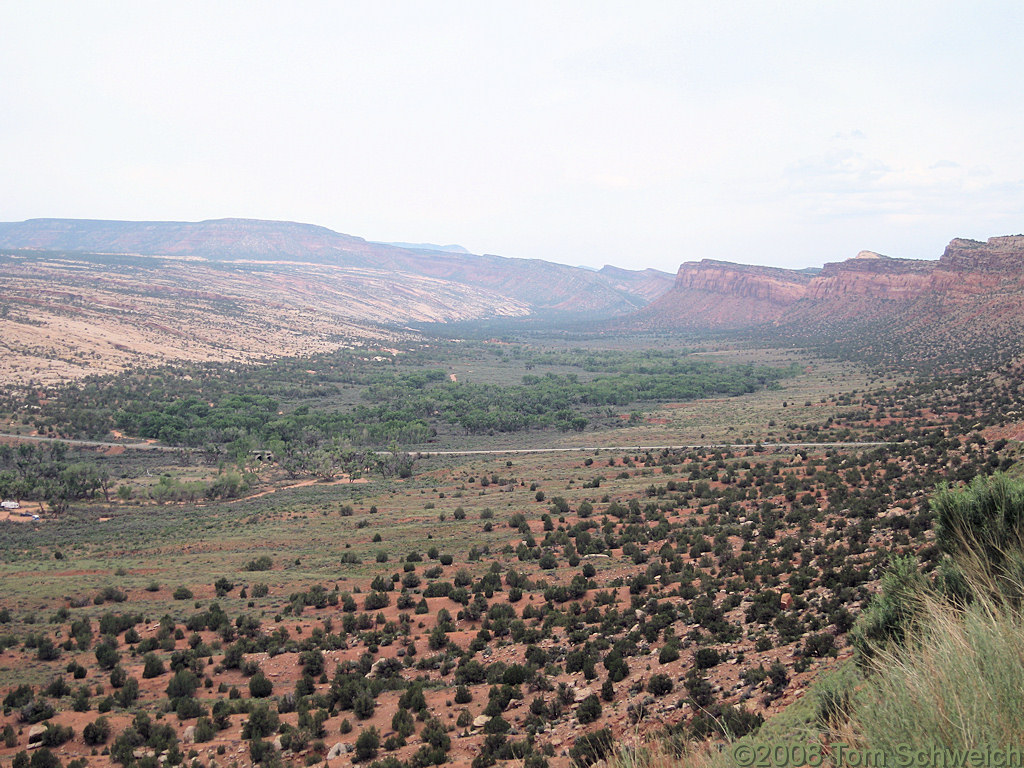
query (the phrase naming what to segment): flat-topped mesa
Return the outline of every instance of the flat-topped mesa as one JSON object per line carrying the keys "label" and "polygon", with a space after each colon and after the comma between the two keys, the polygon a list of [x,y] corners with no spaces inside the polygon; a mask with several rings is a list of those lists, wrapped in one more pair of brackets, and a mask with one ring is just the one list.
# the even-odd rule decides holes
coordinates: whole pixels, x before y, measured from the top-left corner
{"label": "flat-topped mesa", "polygon": [[915,298],[931,288],[931,276],[938,262],[921,260],[892,258],[869,251],[861,251],[856,258],[826,264],[819,275],[811,281],[806,294],[808,299],[821,300],[849,295],[888,299],[902,299]]}
{"label": "flat-topped mesa", "polygon": [[988,273],[999,272],[1020,277],[1024,272],[1024,235],[990,237],[987,242],[983,242],[962,238],[953,239],[947,247],[939,261],[940,269],[956,272]]}
{"label": "flat-topped mesa", "polygon": [[[407,275],[426,277],[508,297],[510,305],[526,304],[533,313],[595,316],[631,313],[671,287],[673,276],[651,270],[643,272],[622,271],[613,278],[590,270],[542,260],[468,254],[462,248],[410,249],[368,241],[319,226],[292,222],[245,219],[218,219],[196,222],[148,222],[58,219],[38,219],[21,222],[0,222],[0,248],[103,254],[128,254],[165,259],[170,257],[229,264],[287,265],[294,270],[325,267],[331,270],[346,270],[347,282],[373,281],[386,271],[396,286]],[[403,307],[398,305],[395,322],[407,322]]]}
{"label": "flat-topped mesa", "polygon": [[673,291],[699,291],[739,298],[752,299],[781,306],[789,305],[802,298],[812,278],[808,273],[780,268],[746,265],[708,259],[697,262],[687,262],[680,265]]}
{"label": "flat-topped mesa", "polygon": [[861,251],[855,258],[827,264],[819,271],[750,266],[708,259],[681,264],[672,289],[633,317],[633,324],[646,328],[737,329],[772,324],[807,330],[835,328],[837,322],[863,322],[895,317],[910,325],[921,321],[936,322],[936,317],[956,318],[967,311],[975,324],[997,317],[1024,317],[1024,235],[994,237],[985,242],[963,239],[953,239],[940,260],[892,258],[872,251]]}
{"label": "flat-topped mesa", "polygon": [[802,297],[812,277],[809,272],[770,267],[751,266],[706,259],[699,262],[687,262],[680,266],[671,289],[634,316],[631,321],[635,326],[651,328],[736,329],[777,321]]}

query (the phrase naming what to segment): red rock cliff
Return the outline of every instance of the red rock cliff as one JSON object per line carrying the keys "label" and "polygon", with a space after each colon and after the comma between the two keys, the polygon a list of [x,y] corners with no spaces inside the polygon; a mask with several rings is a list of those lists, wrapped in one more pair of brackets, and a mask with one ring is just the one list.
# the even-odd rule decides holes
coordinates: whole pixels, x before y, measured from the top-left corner
{"label": "red rock cliff", "polygon": [[808,273],[777,268],[743,265],[711,260],[684,263],[678,270],[673,288],[635,316],[635,326],[656,328],[740,328],[775,320],[785,313],[786,309],[802,297],[811,278]]}
{"label": "red rock cliff", "polygon": [[957,238],[951,241],[939,261],[939,268],[944,271],[978,274],[982,273],[987,274],[998,273],[1004,276],[1019,279],[1024,275],[1024,235],[992,237],[985,243],[973,240]]}
{"label": "red rock cliff", "polygon": [[819,275],[812,280],[807,291],[807,298],[814,300],[826,300],[850,295],[894,300],[915,298],[930,289],[931,273],[938,262],[891,258],[863,250],[857,257],[843,262],[826,264]]}
{"label": "red rock cliff", "polygon": [[682,264],[677,274],[674,291],[693,290],[761,301],[784,306],[792,303],[803,296],[811,279],[810,275],[799,271],[777,268],[743,265],[706,259],[699,262],[689,262]]}
{"label": "red rock cliff", "polygon": [[842,318],[882,317],[902,307],[972,303],[983,316],[998,302],[1001,315],[1008,311],[1007,297],[1024,290],[1024,235],[991,238],[986,242],[962,239],[953,239],[940,260],[894,259],[864,250],[856,258],[826,265],[816,276],[803,271],[743,265],[711,260],[682,263],[672,290],[635,316],[638,326],[650,327],[735,328],[772,322],[783,323],[794,321],[813,325]]}

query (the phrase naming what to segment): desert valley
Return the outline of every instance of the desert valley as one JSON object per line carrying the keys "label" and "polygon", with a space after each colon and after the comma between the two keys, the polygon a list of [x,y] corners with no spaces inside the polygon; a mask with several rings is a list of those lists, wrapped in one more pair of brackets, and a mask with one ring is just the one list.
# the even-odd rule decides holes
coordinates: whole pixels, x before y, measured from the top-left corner
{"label": "desert valley", "polygon": [[[805,749],[785,765],[818,765],[849,747],[891,756],[906,748],[973,747],[981,737],[1021,748],[1020,580],[1024,426],[1024,235],[955,240],[931,261],[865,252],[818,269],[791,270],[704,259],[682,262],[677,274],[476,255],[455,247],[376,243],[307,224],[235,219],[190,223],[42,219],[0,225],[0,689],[3,768],[314,765],[390,768],[508,763],[525,766],[702,764],[751,766],[780,745]],[[961,729],[946,714],[958,706]]]}

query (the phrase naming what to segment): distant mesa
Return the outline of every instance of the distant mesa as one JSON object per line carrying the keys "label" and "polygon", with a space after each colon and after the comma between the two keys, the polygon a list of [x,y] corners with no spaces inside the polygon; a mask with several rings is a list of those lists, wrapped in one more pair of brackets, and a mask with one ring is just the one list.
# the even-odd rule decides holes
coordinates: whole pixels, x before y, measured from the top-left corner
{"label": "distant mesa", "polygon": [[34,219],[22,222],[0,223],[0,248],[192,258],[221,262],[290,262],[344,268],[369,269],[428,277],[495,292],[540,314],[603,316],[630,313],[647,304],[660,290],[671,288],[671,275],[660,281],[655,275],[626,273],[610,280],[600,273],[537,259],[508,258],[490,255],[472,255],[459,245],[376,243],[311,224],[249,219],[220,219],[197,222],[146,222],[64,219]]}
{"label": "distant mesa", "polygon": [[840,320],[861,322],[885,319],[902,327],[916,326],[925,317],[937,322],[965,322],[981,329],[986,321],[1011,317],[1024,321],[1024,235],[993,237],[985,242],[955,238],[938,260],[901,259],[863,250],[847,261],[826,264],[821,270],[793,270],[745,265],[707,259],[681,264],[671,289],[638,312],[625,324],[648,329],[739,329],[769,326],[798,326],[809,330],[831,328]]}
{"label": "distant mesa", "polygon": [[637,324],[647,328],[722,329],[744,328],[768,322],[782,316],[788,307],[803,297],[814,276],[806,271],[746,265],[708,259],[697,262],[688,262],[681,265],[671,290],[663,294],[636,315]]}

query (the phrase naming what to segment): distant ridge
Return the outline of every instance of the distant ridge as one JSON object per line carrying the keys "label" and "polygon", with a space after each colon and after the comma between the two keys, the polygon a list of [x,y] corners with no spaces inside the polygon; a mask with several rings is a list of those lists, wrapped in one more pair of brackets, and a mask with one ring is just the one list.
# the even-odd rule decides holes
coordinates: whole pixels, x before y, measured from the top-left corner
{"label": "distant ridge", "polygon": [[674,278],[672,274],[651,268],[640,270],[629,270],[605,264],[598,272],[613,284],[623,290],[637,294],[651,301],[662,295],[671,289],[674,283]]}
{"label": "distant ridge", "polygon": [[432,251],[470,255],[472,253],[458,244],[441,245],[426,243],[388,242],[371,241],[378,244],[387,245],[410,250],[425,251]]}
{"label": "distant ridge", "polygon": [[681,264],[672,289],[618,325],[647,330],[717,330],[770,329],[771,336],[801,342],[814,338],[828,339],[847,348],[872,348],[875,356],[898,360],[902,356],[936,357],[956,349],[993,345],[1010,352],[1024,343],[1024,235],[993,237],[984,242],[959,238],[952,240],[938,260],[901,259],[864,251],[846,261],[826,264],[820,271],[776,269],[709,260]]}
{"label": "distant ridge", "polygon": [[431,246],[442,250],[428,250],[373,242],[311,224],[249,219],[221,219],[193,222],[83,220],[79,219],[34,219],[22,222],[0,223],[0,248],[198,258],[218,262],[292,262],[348,268],[362,268],[424,276],[458,283],[508,296],[511,302],[528,305],[534,313],[604,316],[631,313],[653,298],[650,286],[633,281],[610,280],[599,273],[542,260],[468,254],[459,246]]}

